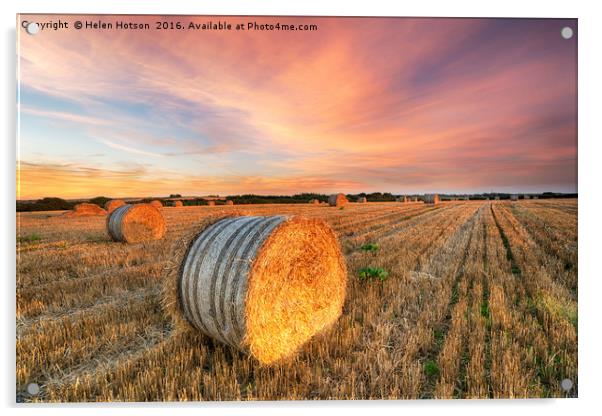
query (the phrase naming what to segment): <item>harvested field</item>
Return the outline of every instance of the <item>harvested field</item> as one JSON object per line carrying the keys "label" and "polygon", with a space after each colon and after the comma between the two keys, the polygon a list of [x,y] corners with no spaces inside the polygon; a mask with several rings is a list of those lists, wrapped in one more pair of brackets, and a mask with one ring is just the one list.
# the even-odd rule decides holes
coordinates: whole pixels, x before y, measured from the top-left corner
{"label": "harvested field", "polygon": [[[536,200],[516,201],[453,201],[434,205],[387,203],[349,204],[342,210],[311,204],[279,205],[236,205],[236,211],[243,215],[296,215],[325,220],[338,235],[348,271],[344,310],[336,323],[304,344],[296,355],[268,367],[251,357],[193,330],[175,330],[175,323],[162,306],[162,288],[172,244],[210,215],[229,215],[233,207],[186,206],[179,209],[161,209],[167,229],[164,239],[129,245],[112,242],[106,231],[104,216],[66,218],[61,212],[17,213],[17,401],[116,401],[358,399],[577,397],[577,200]],[[387,270],[386,280],[360,281],[358,271],[368,266]],[[42,387],[39,396],[29,396],[25,387],[34,381]],[[567,377],[575,383],[567,394],[559,385]],[[379,245],[373,253],[361,249],[367,242]]]}

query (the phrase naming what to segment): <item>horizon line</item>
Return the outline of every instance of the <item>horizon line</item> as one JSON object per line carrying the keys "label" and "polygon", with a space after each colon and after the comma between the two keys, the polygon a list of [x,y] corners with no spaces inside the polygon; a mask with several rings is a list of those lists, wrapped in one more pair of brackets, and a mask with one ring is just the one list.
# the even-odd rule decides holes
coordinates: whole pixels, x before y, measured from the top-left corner
{"label": "horizon line", "polygon": [[355,193],[341,192],[324,193],[320,192],[304,192],[292,194],[274,194],[252,193],[224,194],[196,195],[182,195],[178,197],[149,195],[145,196],[119,196],[111,197],[103,195],[64,198],[59,196],[47,196],[28,198],[16,198],[15,202],[22,202],[38,200],[46,198],[56,198],[63,199],[67,201],[88,200],[96,198],[123,199],[129,199],[133,200],[142,199],[182,199],[187,198],[192,199],[196,198],[200,199],[211,198],[223,198],[247,195],[266,197],[292,197],[298,195],[310,194],[317,195],[329,195],[341,193],[348,195],[354,195],[389,194],[395,196],[417,196],[433,194],[442,195],[470,196],[477,195],[490,195],[494,194],[505,195],[519,194],[517,195],[542,195],[548,193],[562,195],[578,195],[578,191],[571,192],[557,191],[540,191],[532,192],[518,191],[514,192],[500,191],[474,192],[434,192],[412,193],[399,193],[375,191],[377,192],[359,192]]}

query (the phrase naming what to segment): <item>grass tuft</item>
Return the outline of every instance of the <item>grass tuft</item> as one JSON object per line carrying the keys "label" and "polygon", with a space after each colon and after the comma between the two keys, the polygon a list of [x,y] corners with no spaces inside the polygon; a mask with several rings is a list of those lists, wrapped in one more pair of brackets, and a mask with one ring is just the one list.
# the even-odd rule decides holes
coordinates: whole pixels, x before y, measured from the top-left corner
{"label": "grass tuft", "polygon": [[382,268],[378,267],[363,267],[358,272],[360,280],[363,281],[376,279],[380,279],[382,282],[388,278],[388,272]]}
{"label": "grass tuft", "polygon": [[424,364],[424,370],[425,374],[429,377],[434,377],[438,375],[439,373],[439,367],[436,361],[432,360],[427,360]]}
{"label": "grass tuft", "polygon": [[32,243],[40,241],[42,238],[39,234],[35,233],[32,233],[32,234],[21,236],[18,237],[18,242],[22,244],[23,243]]}

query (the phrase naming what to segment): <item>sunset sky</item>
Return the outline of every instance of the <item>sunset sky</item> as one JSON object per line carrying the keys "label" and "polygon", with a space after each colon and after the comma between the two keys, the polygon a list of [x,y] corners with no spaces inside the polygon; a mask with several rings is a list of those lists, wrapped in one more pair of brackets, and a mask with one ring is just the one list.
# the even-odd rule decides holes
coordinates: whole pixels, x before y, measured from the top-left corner
{"label": "sunset sky", "polygon": [[[576,82],[577,20],[500,19],[173,17],[144,16],[122,17],[21,15],[22,20],[41,22],[69,21],[69,29],[41,31],[29,36],[18,22],[19,87],[18,199],[30,199],[51,196],[73,198],[103,195],[111,197],[258,193],[277,194],[349,192],[442,193],[577,191],[577,87]],[[204,23],[210,20],[243,23],[317,24],[318,31],[232,31],[154,30],[155,21]],[[151,30],[75,30],[72,25],[76,21],[112,21],[150,22]],[[571,26],[576,35],[567,40],[561,36],[561,28]]]}

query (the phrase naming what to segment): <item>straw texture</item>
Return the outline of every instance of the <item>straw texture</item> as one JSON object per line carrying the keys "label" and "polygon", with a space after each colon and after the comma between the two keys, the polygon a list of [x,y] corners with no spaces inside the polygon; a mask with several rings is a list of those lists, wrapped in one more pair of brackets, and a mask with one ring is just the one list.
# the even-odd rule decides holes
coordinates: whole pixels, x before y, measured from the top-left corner
{"label": "straw texture", "polygon": [[165,234],[166,228],[164,219],[160,211],[155,207],[150,204],[138,204],[134,205],[126,204],[114,210],[107,218],[107,230],[109,234],[114,241],[129,243],[137,243],[146,241],[162,239]]}
{"label": "straw texture", "polygon": [[296,217],[276,216],[226,217],[208,225],[190,241],[182,258],[179,273],[175,276],[178,280],[177,295],[180,305],[179,309],[190,324],[210,337],[250,354],[263,363],[272,363],[293,353],[314,334],[335,321],[341,313],[346,288],[346,269],[338,243],[332,230],[322,221]]}

